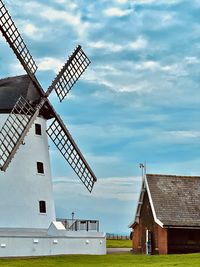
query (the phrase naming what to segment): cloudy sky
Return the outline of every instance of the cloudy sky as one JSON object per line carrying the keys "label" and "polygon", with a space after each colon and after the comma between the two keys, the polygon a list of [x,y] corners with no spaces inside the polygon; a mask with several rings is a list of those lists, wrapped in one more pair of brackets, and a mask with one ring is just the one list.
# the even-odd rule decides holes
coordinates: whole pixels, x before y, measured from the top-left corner
{"label": "cloudy sky", "polygon": [[[50,97],[54,106],[63,119],[99,180],[90,196],[53,145],[50,147],[54,188],[57,216],[62,217],[71,217],[71,211],[75,212],[75,217],[84,218],[99,219],[101,224],[101,230],[108,232],[129,232],[127,226],[133,219],[141,183],[141,170],[138,163],[146,161],[148,173],[195,175],[200,175],[200,38],[200,0],[187,1],[181,0],[74,0],[46,0],[42,1],[4,0],[38,66],[37,77],[46,89],[68,56],[79,43],[93,63],[61,105],[54,94]],[[8,47],[4,40],[0,37],[0,78],[24,73],[15,57]]]}

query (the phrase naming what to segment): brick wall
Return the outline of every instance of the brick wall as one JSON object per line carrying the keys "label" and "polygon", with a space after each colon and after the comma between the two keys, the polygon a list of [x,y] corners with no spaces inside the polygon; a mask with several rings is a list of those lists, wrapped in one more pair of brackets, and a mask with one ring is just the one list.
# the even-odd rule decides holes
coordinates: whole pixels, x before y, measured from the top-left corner
{"label": "brick wall", "polygon": [[152,232],[152,251],[153,255],[159,253],[155,249],[157,246],[157,226],[154,221],[153,216],[148,197],[147,192],[145,192],[143,202],[141,209],[139,221],[139,224],[135,225],[133,231],[134,229],[133,236],[133,250],[137,253],[141,253],[145,254],[146,252],[146,231],[147,229]]}
{"label": "brick wall", "polygon": [[158,253],[161,254],[167,254],[168,252],[168,242],[167,233],[167,229],[163,228],[162,228],[158,225],[157,229],[158,233]]}
{"label": "brick wall", "polygon": [[140,225],[137,224],[136,226],[135,224],[134,231],[132,239],[132,245],[133,251],[137,253],[141,253],[141,247],[140,232]]}
{"label": "brick wall", "polygon": [[148,229],[152,234],[152,254],[167,254],[168,252],[167,235],[167,229],[164,229],[154,222],[154,220],[151,208],[149,201],[147,192],[145,192],[143,203],[141,209],[139,221],[139,224],[136,224],[133,229],[133,237],[132,242],[133,250],[137,253],[141,253],[145,254],[146,252],[146,230]]}

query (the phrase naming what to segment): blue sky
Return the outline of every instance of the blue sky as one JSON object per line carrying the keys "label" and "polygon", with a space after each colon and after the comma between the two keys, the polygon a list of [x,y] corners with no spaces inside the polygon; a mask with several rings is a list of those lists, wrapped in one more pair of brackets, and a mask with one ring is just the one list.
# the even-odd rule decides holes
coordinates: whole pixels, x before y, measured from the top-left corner
{"label": "blue sky", "polygon": [[[109,232],[129,232],[127,226],[133,219],[141,183],[141,171],[138,166],[140,162],[147,161],[147,173],[194,175],[199,175],[200,171],[200,74],[200,1],[168,0],[108,0],[90,1],[50,0],[42,1],[4,0],[38,66],[37,76],[46,90],[68,56],[79,43],[93,63],[70,93],[61,105],[54,94],[50,97],[54,106],[63,119],[78,145],[97,176],[98,181],[91,196],[86,190],[55,148],[51,145],[51,155],[54,189],[57,215],[61,217],[71,217],[71,212],[75,211],[75,217],[99,219],[101,224],[101,230]],[[24,73],[18,62],[4,40],[0,37],[0,77],[15,75]]]}

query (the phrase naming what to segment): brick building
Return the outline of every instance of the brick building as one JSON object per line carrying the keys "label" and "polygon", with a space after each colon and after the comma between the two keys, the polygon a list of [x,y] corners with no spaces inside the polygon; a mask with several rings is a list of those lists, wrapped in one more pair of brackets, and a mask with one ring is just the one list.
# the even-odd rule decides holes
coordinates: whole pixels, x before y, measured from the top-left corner
{"label": "brick building", "polygon": [[180,253],[200,252],[200,177],[188,176],[162,175],[146,174],[143,181],[134,222],[131,223],[129,227],[133,229],[133,250],[137,253],[157,254]]}

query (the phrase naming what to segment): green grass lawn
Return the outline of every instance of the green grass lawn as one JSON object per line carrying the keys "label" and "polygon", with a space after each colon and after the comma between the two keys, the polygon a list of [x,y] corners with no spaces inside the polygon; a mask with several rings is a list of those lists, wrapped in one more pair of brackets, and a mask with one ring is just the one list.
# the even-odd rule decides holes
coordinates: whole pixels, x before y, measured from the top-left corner
{"label": "green grass lawn", "polygon": [[130,240],[111,240],[107,239],[106,242],[107,248],[131,248],[132,246],[132,241]]}
{"label": "green grass lawn", "polygon": [[110,267],[114,266],[119,267],[130,267],[128,266],[137,267],[166,267],[175,266],[200,267],[200,254],[175,255],[157,256],[135,255],[128,253],[126,254],[119,254],[96,256],[74,255],[64,256],[44,257],[38,258],[16,259],[0,259],[0,266],[13,267],[49,267],[78,267],[93,266]]}

